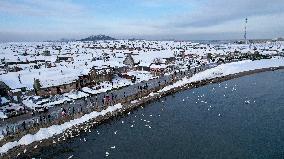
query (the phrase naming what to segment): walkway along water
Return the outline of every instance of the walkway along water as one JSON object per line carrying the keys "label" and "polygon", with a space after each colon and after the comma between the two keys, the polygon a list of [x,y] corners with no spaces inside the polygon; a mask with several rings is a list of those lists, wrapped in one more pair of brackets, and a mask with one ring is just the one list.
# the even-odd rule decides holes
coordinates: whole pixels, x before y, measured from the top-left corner
{"label": "walkway along water", "polygon": [[[217,65],[205,65],[199,67],[193,68],[189,70],[176,72],[170,75],[165,75],[158,78],[128,86],[122,88],[117,90],[113,90],[110,92],[93,95],[90,94],[90,96],[82,99],[75,100],[71,102],[50,108],[48,112],[34,115],[28,114],[5,120],[0,122],[0,126],[2,129],[2,134],[5,135],[4,139],[0,141],[0,146],[4,143],[18,139],[26,134],[32,134],[39,130],[40,128],[44,128],[56,124],[61,124],[65,122],[79,117],[87,113],[94,111],[100,111],[107,108],[108,106],[120,103],[124,105],[129,102],[146,96],[153,92],[157,91],[168,85],[170,85],[186,76],[190,77],[194,74],[212,67]],[[106,96],[110,96],[110,100],[104,100]]]}

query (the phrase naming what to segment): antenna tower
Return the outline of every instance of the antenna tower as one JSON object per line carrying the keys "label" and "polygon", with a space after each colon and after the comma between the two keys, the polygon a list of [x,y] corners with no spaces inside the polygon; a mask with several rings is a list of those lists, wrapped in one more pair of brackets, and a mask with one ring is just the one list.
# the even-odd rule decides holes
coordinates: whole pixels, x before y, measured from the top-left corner
{"label": "antenna tower", "polygon": [[245,31],[244,36],[245,44],[248,44],[247,37],[247,25],[248,19],[246,17],[245,22]]}

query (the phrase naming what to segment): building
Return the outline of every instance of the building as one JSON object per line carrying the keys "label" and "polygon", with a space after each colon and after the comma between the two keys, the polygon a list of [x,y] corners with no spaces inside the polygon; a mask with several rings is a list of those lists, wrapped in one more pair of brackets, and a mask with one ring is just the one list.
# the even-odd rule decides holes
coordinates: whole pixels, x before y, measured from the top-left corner
{"label": "building", "polygon": [[131,53],[124,53],[126,54],[126,58],[124,59],[123,64],[127,66],[131,69],[134,67],[135,63],[133,57],[132,58]]}
{"label": "building", "polygon": [[0,96],[7,96],[8,94],[9,88],[4,82],[0,81]]}
{"label": "building", "polygon": [[56,62],[58,63],[63,61],[68,62],[70,62],[74,61],[74,58],[70,56],[57,56]]}
{"label": "building", "polygon": [[83,87],[87,87],[94,86],[101,82],[106,81],[111,81],[113,77],[113,72],[114,74],[113,68],[107,66],[105,67],[99,68],[93,67],[90,71],[90,72],[84,75],[79,75],[77,80],[73,81],[73,82],[60,85],[43,88],[37,88],[39,89],[35,91],[37,95],[42,96],[48,96],[52,95],[61,94],[69,92],[73,90],[78,90],[82,88]]}
{"label": "building", "polygon": [[155,76],[164,74],[166,70],[167,66],[168,65],[162,64],[151,64],[150,67],[150,72],[154,74]]}

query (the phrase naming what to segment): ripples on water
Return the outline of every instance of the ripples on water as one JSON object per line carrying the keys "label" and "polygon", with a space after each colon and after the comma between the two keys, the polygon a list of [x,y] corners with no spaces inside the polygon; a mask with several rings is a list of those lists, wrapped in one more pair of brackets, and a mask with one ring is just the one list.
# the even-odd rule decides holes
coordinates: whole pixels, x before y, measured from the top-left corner
{"label": "ripples on water", "polygon": [[148,105],[144,108],[132,112],[128,115],[97,127],[89,133],[82,134],[78,137],[56,145],[39,149],[32,156],[36,158],[106,158],[206,158],[284,158],[284,70],[269,72],[257,74],[199,88],[185,91],[161,99]]}

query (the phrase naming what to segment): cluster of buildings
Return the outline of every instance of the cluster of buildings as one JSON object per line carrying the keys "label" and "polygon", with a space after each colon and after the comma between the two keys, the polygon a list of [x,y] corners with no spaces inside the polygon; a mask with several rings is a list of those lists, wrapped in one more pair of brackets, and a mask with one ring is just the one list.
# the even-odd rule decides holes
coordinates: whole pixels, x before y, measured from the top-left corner
{"label": "cluster of buildings", "polygon": [[239,59],[250,59],[269,58],[270,56],[283,55],[284,50],[284,46],[282,42],[270,42],[251,44],[202,44],[198,43],[174,41],[118,40],[102,41],[90,42],[86,41],[62,42],[29,42],[1,43],[0,46],[0,109],[6,107],[17,104],[21,104],[23,100],[28,97],[37,96],[47,98],[53,96],[70,92],[75,90],[79,91],[83,88],[100,89],[100,85],[105,82],[110,82],[110,83],[128,80],[132,82],[140,82],[135,79],[145,80],[183,69],[187,69],[204,64],[231,61]]}

